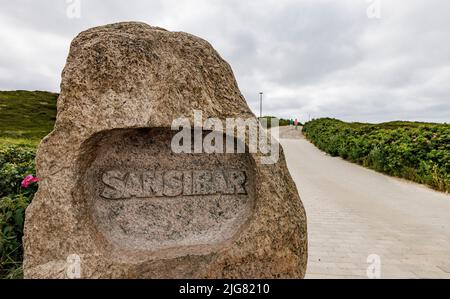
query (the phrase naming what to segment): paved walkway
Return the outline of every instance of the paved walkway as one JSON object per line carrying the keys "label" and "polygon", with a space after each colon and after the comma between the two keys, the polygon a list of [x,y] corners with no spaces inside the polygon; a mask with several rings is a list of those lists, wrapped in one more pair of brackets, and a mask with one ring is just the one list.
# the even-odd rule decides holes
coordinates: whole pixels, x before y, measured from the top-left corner
{"label": "paved walkway", "polygon": [[[296,183],[307,213],[309,241],[309,258],[306,278],[367,278],[367,270],[370,265],[373,273],[377,273],[375,269],[380,269],[381,278],[450,278],[450,195],[434,191],[424,186],[387,176],[345,161],[339,158],[330,157],[316,148],[292,128],[286,127],[281,129],[280,135],[290,172]],[[380,267],[377,267],[376,256],[380,257]],[[378,255],[371,257],[371,263],[366,262],[369,255]]]}

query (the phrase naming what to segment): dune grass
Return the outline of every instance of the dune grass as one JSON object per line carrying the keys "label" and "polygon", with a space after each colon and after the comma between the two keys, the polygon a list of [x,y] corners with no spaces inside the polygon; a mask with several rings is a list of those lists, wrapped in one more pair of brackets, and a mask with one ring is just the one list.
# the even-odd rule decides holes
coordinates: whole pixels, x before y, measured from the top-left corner
{"label": "dune grass", "polygon": [[41,91],[0,91],[0,145],[13,144],[26,144],[36,146],[42,138],[46,136],[53,128],[56,117],[56,101],[59,94]]}

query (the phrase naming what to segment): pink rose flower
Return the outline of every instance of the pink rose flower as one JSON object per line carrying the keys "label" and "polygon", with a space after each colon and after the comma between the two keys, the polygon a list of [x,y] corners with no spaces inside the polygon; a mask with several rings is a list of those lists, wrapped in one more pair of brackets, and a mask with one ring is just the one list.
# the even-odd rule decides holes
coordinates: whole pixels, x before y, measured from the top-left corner
{"label": "pink rose flower", "polygon": [[34,183],[39,182],[39,179],[35,177],[32,175],[27,175],[23,180],[21,183],[21,186],[24,188],[28,188],[31,183]]}

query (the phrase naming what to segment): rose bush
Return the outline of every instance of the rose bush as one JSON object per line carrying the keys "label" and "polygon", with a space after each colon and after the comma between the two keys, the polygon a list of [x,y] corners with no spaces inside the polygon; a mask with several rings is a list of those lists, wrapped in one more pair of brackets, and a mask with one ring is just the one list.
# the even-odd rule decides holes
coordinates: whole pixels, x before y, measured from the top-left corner
{"label": "rose bush", "polygon": [[320,149],[334,156],[339,156],[345,159],[387,174],[411,180],[419,183],[426,184],[440,191],[450,192],[450,124],[440,124],[405,122],[392,122],[380,124],[347,123],[334,119],[324,118],[314,120],[305,124],[303,131],[306,137]]}
{"label": "rose bush", "polygon": [[37,189],[37,178],[30,176],[34,171],[35,148],[27,146],[17,146],[0,147],[0,251],[0,278],[18,278],[22,276],[21,268],[23,255],[22,243],[24,219],[25,210],[31,201]]}

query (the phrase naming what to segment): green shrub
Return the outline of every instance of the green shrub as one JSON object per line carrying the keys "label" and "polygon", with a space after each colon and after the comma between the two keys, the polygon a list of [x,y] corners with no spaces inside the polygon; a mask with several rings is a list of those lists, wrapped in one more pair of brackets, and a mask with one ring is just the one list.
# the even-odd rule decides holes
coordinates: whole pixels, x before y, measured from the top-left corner
{"label": "green shrub", "polygon": [[420,183],[426,184],[440,191],[450,192],[450,125],[412,122],[392,122],[380,124],[346,123],[335,119],[324,118],[307,122],[303,128],[304,135],[320,149],[333,156],[339,156],[345,159],[387,174],[411,180]]}
{"label": "green shrub", "polygon": [[26,175],[35,173],[34,167],[35,149],[27,146],[11,146],[0,149],[0,253],[0,278],[17,278],[22,276],[21,268],[23,255],[22,243],[24,219],[25,210],[31,201],[37,189],[37,184],[31,184],[27,189],[21,188],[21,182]]}
{"label": "green shrub", "polygon": [[280,119],[276,117],[272,116],[265,116],[261,118],[258,118],[261,122],[263,119],[265,128],[270,129],[271,129],[272,125],[271,120],[273,119],[278,120],[278,126],[288,126],[290,125],[290,121],[285,119]]}

